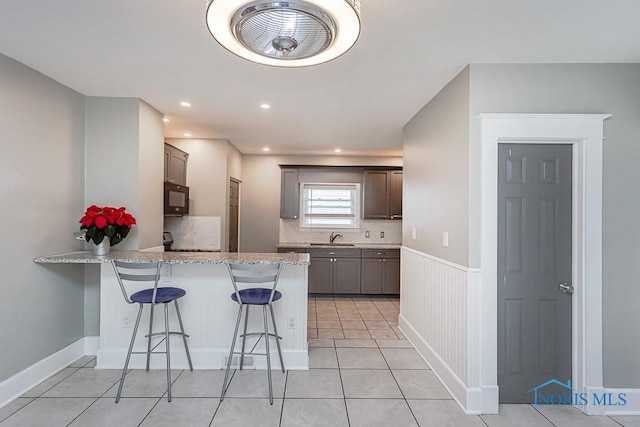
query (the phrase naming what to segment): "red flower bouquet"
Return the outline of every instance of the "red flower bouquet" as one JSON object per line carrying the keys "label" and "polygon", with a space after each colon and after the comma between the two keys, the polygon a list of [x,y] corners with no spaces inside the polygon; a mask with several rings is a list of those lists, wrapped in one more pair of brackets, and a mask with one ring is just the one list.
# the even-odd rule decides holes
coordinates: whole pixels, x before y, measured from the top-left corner
{"label": "red flower bouquet", "polygon": [[127,213],[125,207],[116,208],[114,207],[100,207],[93,205],[88,208],[84,215],[80,220],[81,226],[80,228],[86,230],[85,238],[87,242],[92,241],[97,245],[101,243],[106,236],[109,240],[111,246],[118,244],[127,236],[132,226],[136,224],[136,220],[131,214]]}

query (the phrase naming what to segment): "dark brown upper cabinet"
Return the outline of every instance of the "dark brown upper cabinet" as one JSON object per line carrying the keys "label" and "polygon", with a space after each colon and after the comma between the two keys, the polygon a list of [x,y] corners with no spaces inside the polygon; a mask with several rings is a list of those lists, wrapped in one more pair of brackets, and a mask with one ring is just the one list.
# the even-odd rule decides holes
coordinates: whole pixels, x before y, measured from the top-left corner
{"label": "dark brown upper cabinet", "polygon": [[281,195],[280,218],[289,219],[298,219],[300,207],[299,172],[297,168],[281,168]]}
{"label": "dark brown upper cabinet", "polygon": [[186,186],[187,164],[189,154],[169,144],[165,143],[164,148],[164,180],[179,185]]}
{"label": "dark brown upper cabinet", "polygon": [[400,170],[364,170],[364,177],[363,200],[363,219],[402,219],[402,180],[403,172]]}

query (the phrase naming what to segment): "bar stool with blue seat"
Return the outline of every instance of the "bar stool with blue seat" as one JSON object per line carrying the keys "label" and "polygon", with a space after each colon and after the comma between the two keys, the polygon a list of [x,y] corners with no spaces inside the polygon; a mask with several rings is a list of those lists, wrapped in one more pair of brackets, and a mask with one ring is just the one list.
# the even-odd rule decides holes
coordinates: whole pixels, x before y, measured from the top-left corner
{"label": "bar stool with blue seat", "polygon": [[[270,339],[274,338],[276,343],[282,372],[285,372],[282,353],[279,340],[283,339],[278,334],[272,303],[282,298],[282,293],[276,289],[282,267],[280,263],[264,264],[239,264],[229,263],[228,268],[234,289],[231,299],[239,305],[236,324],[228,359],[220,400],[222,402],[230,384],[229,375],[234,354],[240,355],[239,368],[243,369],[245,354],[266,356],[270,404],[273,404],[272,378],[271,373]],[[250,306],[262,306],[263,331],[257,332],[247,332],[249,310]],[[246,352],[246,338],[251,336],[258,336],[258,341],[264,337],[265,353]],[[245,316],[242,336],[241,352],[234,351],[243,312]],[[270,314],[273,327],[273,333],[269,332],[267,308]],[[238,287],[248,285],[254,285],[248,288],[240,289]],[[256,288],[255,285],[264,285]]]}
{"label": "bar stool with blue seat", "polygon": [[[194,371],[186,339],[188,336],[185,332],[177,300],[185,295],[186,291],[180,288],[172,287],[158,287],[162,262],[138,263],[115,261],[112,262],[125,301],[130,304],[138,303],[140,305],[116,397],[116,403],[119,402],[130,359],[132,354],[146,354],[146,371],[149,371],[151,354],[166,354],[167,395],[168,401],[171,401],[170,335],[174,334],[181,335],[186,353],[190,370]],[[150,305],[149,331],[147,337],[147,351],[134,353],[133,349],[143,310],[145,305]],[[164,315],[165,331],[153,333],[154,306],[162,303],[164,307]],[[179,332],[171,332],[169,328],[169,319],[168,306],[172,301],[175,307],[180,330]],[[153,283],[153,287],[141,290],[129,295],[123,282],[140,282]],[[164,337],[152,348],[152,340],[155,335]],[[163,341],[165,342],[165,351],[154,351]]]}

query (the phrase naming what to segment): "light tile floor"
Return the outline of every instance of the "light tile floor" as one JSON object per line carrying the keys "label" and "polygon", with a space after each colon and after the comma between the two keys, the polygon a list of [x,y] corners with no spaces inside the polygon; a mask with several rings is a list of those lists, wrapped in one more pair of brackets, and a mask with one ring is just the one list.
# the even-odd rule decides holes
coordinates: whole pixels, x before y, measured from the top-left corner
{"label": "light tile floor", "polygon": [[[173,371],[173,401],[168,403],[165,396],[165,371],[132,371],[127,377],[121,401],[115,405],[114,398],[120,372],[112,370],[94,370],[95,359],[90,356],[81,359],[0,409],[0,426],[190,426],[386,426],[548,426],[640,426],[640,417],[590,417],[571,407],[519,405],[500,405],[500,415],[466,416],[397,328],[398,299],[334,298],[311,298],[309,328],[324,338],[309,338],[310,371],[273,372],[275,404],[269,406],[265,371],[236,371],[224,402],[220,403],[219,398],[224,372],[219,370]],[[336,317],[339,324],[316,324],[324,317]],[[348,331],[366,331],[370,336],[347,337]],[[371,332],[379,330],[387,331],[376,339]]]}

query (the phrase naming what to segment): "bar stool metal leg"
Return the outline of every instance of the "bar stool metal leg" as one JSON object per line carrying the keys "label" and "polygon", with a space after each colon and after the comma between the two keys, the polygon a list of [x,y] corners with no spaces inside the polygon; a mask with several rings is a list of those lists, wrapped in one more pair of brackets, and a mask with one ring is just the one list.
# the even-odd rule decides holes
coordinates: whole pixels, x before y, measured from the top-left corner
{"label": "bar stool metal leg", "polygon": [[171,394],[171,378],[170,355],[170,344],[169,335],[170,337],[169,327],[168,304],[164,303],[165,328],[165,333],[166,355],[166,373],[167,377],[168,399],[169,403],[172,399]]}
{"label": "bar stool metal leg", "polygon": [[136,320],[135,326],[133,332],[124,367],[122,373],[119,385],[115,402],[117,403],[119,402],[123,386],[133,348],[139,325],[143,309],[143,305],[141,303]]}
{"label": "bar stool metal leg", "polygon": [[236,340],[244,307],[242,304],[239,304],[238,314],[235,328],[234,332],[227,362],[225,377],[223,383],[220,399],[221,403],[223,401],[225,394],[229,385],[228,380],[230,369],[231,364],[234,352]]}
{"label": "bar stool metal leg", "polygon": [[273,405],[272,377],[271,372],[271,364],[270,357],[269,340],[268,323],[266,307],[267,306],[263,305],[263,318],[264,330],[265,342],[267,365],[268,382],[269,390],[269,400],[271,405]]}
{"label": "bar stool metal leg", "polygon": [[151,303],[153,304],[150,304],[150,312],[149,329],[149,333],[147,337],[147,348],[146,367],[146,371],[149,371],[150,367],[151,344],[151,338],[153,335],[153,331],[152,333],[153,326],[154,308],[155,304]]}
{"label": "bar stool metal leg", "polygon": [[188,361],[190,367],[190,371],[193,371],[193,367],[191,358],[186,339],[189,336],[185,333],[184,329],[180,311],[179,306],[177,300],[174,300],[174,303],[179,323],[181,333]]}
{"label": "bar stool metal leg", "polygon": [[285,373],[285,368],[284,366],[282,353],[281,349],[280,342],[279,342],[281,338],[278,333],[274,314],[273,306],[270,303],[269,305],[271,316],[272,321],[274,329],[275,339],[279,356],[281,367],[282,374],[283,373]]}
{"label": "bar stool metal leg", "polygon": [[247,306],[245,313],[244,327],[243,331],[242,340],[242,345],[240,357],[240,370],[243,370],[244,362],[245,349],[247,332],[248,319],[249,311],[249,306]]}

